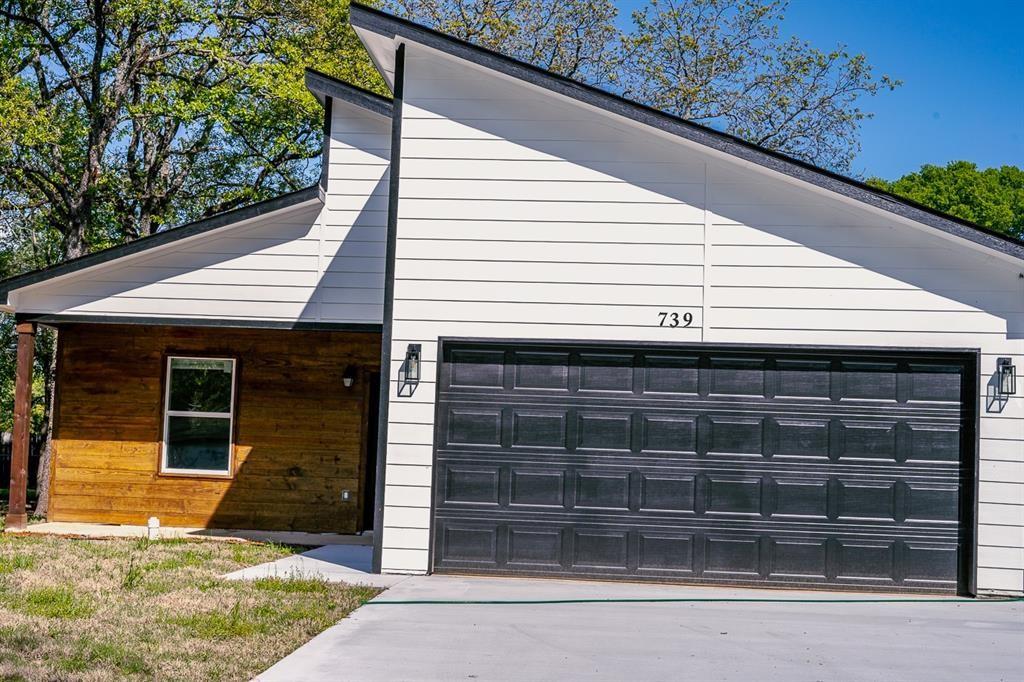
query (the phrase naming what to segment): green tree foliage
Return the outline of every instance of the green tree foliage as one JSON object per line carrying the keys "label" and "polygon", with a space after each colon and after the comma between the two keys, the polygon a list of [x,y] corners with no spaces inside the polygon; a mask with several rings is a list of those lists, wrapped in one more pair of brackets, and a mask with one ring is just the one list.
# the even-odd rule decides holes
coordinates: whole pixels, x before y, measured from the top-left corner
{"label": "green tree foliage", "polygon": [[151,234],[163,225],[226,209],[308,184],[315,177],[322,116],[315,101],[302,86],[302,69],[308,64],[371,87],[383,87],[347,22],[347,3],[311,0],[0,0],[0,214],[23,229],[53,231],[60,237],[58,253],[41,253],[34,260],[75,257],[95,247]]}
{"label": "green tree foliage", "polygon": [[937,210],[1020,239],[1024,239],[1024,170],[1014,166],[1005,166],[980,170],[976,164],[966,161],[952,161],[945,166],[927,165],[894,181],[887,181],[877,178],[867,181],[872,185]]}
{"label": "green tree foliage", "polygon": [[616,7],[608,0],[567,0],[558,4],[533,0],[388,0],[390,9],[462,38],[565,75],[599,85],[687,119],[721,129],[755,143],[834,170],[847,171],[859,148],[858,135],[861,122],[872,116],[858,105],[861,99],[895,87],[900,83],[886,76],[876,77],[864,54],[850,53],[842,44],[825,52],[800,39],[783,39],[779,34],[786,4],[784,0],[654,0],[632,13],[632,26],[624,33],[615,28]]}
{"label": "green tree foliage", "polygon": [[616,54],[619,33],[613,24],[618,11],[612,0],[562,0],[555,2],[540,0],[388,0],[384,6],[389,10],[447,33],[562,75],[595,84],[606,83],[614,79],[614,70],[618,60]]}

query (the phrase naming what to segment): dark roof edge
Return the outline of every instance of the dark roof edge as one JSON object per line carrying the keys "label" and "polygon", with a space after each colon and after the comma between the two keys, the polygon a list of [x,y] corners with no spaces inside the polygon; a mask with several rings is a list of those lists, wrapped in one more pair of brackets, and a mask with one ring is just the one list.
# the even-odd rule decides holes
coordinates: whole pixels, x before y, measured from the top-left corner
{"label": "dark roof edge", "polygon": [[337,99],[356,105],[374,113],[390,118],[392,114],[392,104],[391,100],[376,93],[345,82],[308,67],[305,71],[305,85],[322,103],[325,97]]}
{"label": "dark roof edge", "polygon": [[943,213],[856,180],[754,144],[735,136],[700,125],[598,88],[582,83],[379,10],[353,2],[350,6],[350,24],[392,38],[399,36],[546,89],[808,183],[1016,258],[1024,259],[1024,242],[1007,235]]}
{"label": "dark roof edge", "polygon": [[290,193],[214,215],[208,218],[165,230],[152,235],[63,262],[59,264],[19,275],[0,281],[0,303],[5,303],[7,294],[14,290],[106,263],[113,260],[142,252],[174,242],[302,204],[315,199],[320,200],[320,185],[313,185]]}

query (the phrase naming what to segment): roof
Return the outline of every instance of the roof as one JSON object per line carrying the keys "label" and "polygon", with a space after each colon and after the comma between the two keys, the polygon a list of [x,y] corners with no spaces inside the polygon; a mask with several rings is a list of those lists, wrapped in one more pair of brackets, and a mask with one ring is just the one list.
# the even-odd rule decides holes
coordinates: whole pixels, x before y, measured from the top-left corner
{"label": "roof", "polygon": [[69,260],[53,266],[29,272],[0,281],[0,305],[11,291],[47,280],[66,275],[130,255],[134,255],[184,239],[311,201],[320,199],[320,189],[317,184],[270,199],[214,215],[208,218],[165,230],[139,239]]}
{"label": "roof", "polygon": [[386,117],[391,118],[392,114],[392,100],[373,92],[345,82],[308,67],[305,71],[305,86],[319,99],[322,104],[326,104],[326,98],[332,98],[345,101]]}
{"label": "roof", "polygon": [[353,2],[350,6],[350,22],[354,26],[390,39],[402,38],[450,54],[459,58],[671,134],[899,216],[911,220],[1013,257],[1024,259],[1024,242],[1007,235],[943,213],[856,180],[749,142],[737,137],[690,121],[601,89],[554,73],[385,12]]}

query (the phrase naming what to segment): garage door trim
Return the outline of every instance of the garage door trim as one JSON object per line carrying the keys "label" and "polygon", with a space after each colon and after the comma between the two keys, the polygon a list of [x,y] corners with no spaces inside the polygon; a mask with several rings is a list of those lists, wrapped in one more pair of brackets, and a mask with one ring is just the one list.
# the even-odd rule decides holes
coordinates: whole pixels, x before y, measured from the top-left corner
{"label": "garage door trim", "polygon": [[[436,518],[438,500],[436,475],[438,451],[441,446],[438,426],[441,420],[441,374],[447,346],[464,344],[505,348],[517,346],[546,347],[575,350],[621,348],[703,352],[716,351],[739,353],[803,354],[812,353],[851,354],[861,356],[879,354],[891,358],[922,356],[935,359],[950,358],[963,363],[965,378],[963,394],[969,398],[962,403],[965,452],[960,453],[960,487],[963,500],[958,521],[962,550],[958,567],[957,588],[959,594],[976,595],[978,492],[978,459],[980,448],[979,410],[981,383],[981,352],[980,348],[861,346],[822,344],[763,344],[609,340],[442,336],[437,341],[434,420],[432,488],[430,498],[430,541],[428,549],[428,570],[434,572],[439,525]],[[521,575],[535,575],[556,578],[569,576],[521,571]],[[630,575],[627,580],[640,582],[653,579]],[[459,573],[473,573],[471,569],[458,569]],[[829,589],[846,589],[841,585]],[[860,589],[872,590],[871,585]],[[737,580],[735,584],[748,584]]]}

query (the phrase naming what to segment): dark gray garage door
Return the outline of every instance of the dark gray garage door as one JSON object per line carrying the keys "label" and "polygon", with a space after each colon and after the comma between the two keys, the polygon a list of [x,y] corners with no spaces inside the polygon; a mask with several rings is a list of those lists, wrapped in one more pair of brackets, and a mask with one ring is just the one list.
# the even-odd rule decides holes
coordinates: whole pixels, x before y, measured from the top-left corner
{"label": "dark gray garage door", "polygon": [[529,345],[447,342],[442,347],[436,432],[433,567],[438,572],[541,574],[588,577],[940,591],[955,591],[966,574],[971,480],[973,429],[974,361],[969,355],[723,348]]}

